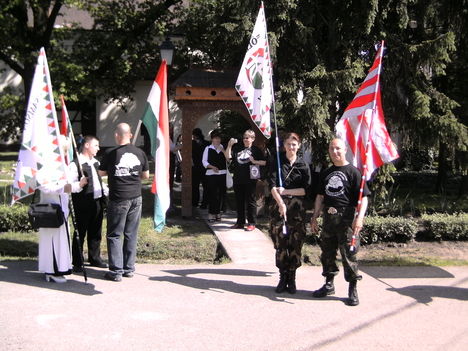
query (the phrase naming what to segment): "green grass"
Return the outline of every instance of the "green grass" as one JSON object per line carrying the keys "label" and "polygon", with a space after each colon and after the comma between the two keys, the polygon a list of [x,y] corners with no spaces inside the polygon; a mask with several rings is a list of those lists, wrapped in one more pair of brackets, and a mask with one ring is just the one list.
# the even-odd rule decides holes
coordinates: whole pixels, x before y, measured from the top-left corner
{"label": "green grass", "polygon": [[[152,180],[144,180],[142,218],[139,230],[139,235],[137,247],[137,262],[141,263],[146,262],[179,264],[212,263],[226,262],[226,258],[222,256],[217,239],[210,231],[205,222],[198,220],[182,219],[180,215],[180,193],[175,193],[174,200],[176,214],[167,216],[167,224],[162,233],[155,232],[152,219],[153,213],[154,196],[149,190]],[[6,232],[8,233],[0,233],[0,260],[13,259],[33,259],[37,258],[38,242],[38,233]],[[16,162],[18,153],[12,152],[0,152],[0,180],[4,180],[0,184],[0,204],[9,205],[11,200],[11,185],[14,175],[13,167]],[[107,247],[105,238],[106,226],[106,220],[103,222],[103,238],[101,248],[103,257],[107,258]],[[30,203],[31,196],[22,200],[23,203]]]}
{"label": "green grass", "polygon": [[[222,259],[216,238],[212,235],[204,222],[189,220],[177,220],[178,224],[168,224],[161,233],[154,231],[151,217],[142,218],[139,233],[137,247],[137,262],[142,263],[156,263],[189,264],[201,263],[206,264],[219,263]],[[13,259],[34,259],[37,257],[38,245],[38,233],[7,232],[0,234],[0,260]],[[101,246],[102,256],[107,258],[107,248],[104,234]],[[103,234],[105,232],[105,220],[104,222]]]}

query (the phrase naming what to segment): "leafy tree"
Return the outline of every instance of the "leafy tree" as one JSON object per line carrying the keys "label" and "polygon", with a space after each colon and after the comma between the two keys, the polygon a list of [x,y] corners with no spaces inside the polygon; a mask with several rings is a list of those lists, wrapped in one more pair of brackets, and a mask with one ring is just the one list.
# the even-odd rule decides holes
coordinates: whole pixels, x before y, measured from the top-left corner
{"label": "leafy tree", "polygon": [[[5,122],[0,132],[2,136],[17,132],[22,123],[22,117],[29,94],[39,49],[45,47],[48,59],[55,92],[65,95],[69,102],[79,102],[84,106],[88,106],[95,102],[96,97],[119,98],[128,96],[132,91],[136,80],[146,78],[146,73],[153,75],[156,70],[159,52],[155,38],[160,38],[166,28],[166,23],[173,21],[173,14],[181,0],[140,1],[122,0],[1,0],[0,29],[3,34],[0,38],[0,59],[23,78],[24,100],[18,100],[16,104],[21,105],[20,113],[11,107],[12,95],[8,100],[9,105],[4,105],[2,118]],[[89,32],[75,24],[64,28],[54,28],[57,18],[65,6],[79,8],[89,12],[94,20],[94,27]],[[75,42],[71,49],[63,45],[65,41]]]}

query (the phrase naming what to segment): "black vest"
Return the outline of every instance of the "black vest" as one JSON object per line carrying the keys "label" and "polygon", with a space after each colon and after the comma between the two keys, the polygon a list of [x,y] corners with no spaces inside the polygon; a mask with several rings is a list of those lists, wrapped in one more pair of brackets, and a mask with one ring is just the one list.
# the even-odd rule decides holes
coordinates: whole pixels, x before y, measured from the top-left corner
{"label": "black vest", "polygon": [[223,152],[215,152],[217,151],[209,147],[207,160],[209,164],[216,167],[220,170],[225,170],[226,168],[226,161],[225,156]]}
{"label": "black vest", "polygon": [[[93,175],[91,167],[88,163],[83,163],[81,166],[83,170],[83,175],[88,178],[88,184],[86,184],[80,192],[76,193],[72,193],[72,197],[73,201],[94,200],[94,188],[92,176]],[[98,172],[99,163],[95,161],[94,165],[93,165],[96,171],[98,178],[99,182],[101,185],[101,197],[104,196],[102,184],[102,180]],[[79,179],[82,177],[78,163],[78,159],[74,160],[78,170]]]}

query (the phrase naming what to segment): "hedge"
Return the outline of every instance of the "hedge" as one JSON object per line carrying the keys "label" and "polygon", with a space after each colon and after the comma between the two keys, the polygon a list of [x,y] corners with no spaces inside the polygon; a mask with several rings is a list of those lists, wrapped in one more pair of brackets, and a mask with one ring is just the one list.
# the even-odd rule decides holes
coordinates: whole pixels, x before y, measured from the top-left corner
{"label": "hedge", "polygon": [[395,217],[388,217],[370,216],[366,218],[365,217],[364,226],[361,232],[361,244],[369,244],[379,242],[407,242],[415,239],[418,229],[418,224],[413,218]]}
{"label": "hedge", "polygon": [[419,233],[418,238],[429,240],[468,240],[468,213],[453,214],[455,215],[442,214],[422,215],[421,219],[425,229]]}
{"label": "hedge", "polygon": [[32,231],[27,212],[28,212],[28,206],[20,203],[18,203],[13,206],[4,205],[0,205],[0,232],[6,232],[10,231],[21,232],[28,232]]}

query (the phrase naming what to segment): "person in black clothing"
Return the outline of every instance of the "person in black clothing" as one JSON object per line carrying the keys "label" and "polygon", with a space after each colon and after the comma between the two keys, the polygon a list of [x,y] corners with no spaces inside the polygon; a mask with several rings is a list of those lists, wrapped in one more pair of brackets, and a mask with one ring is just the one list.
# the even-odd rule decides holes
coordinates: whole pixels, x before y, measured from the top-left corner
{"label": "person in black clothing", "polygon": [[109,191],[109,201],[107,211],[107,242],[110,271],[106,273],[105,278],[114,281],[122,281],[122,276],[130,278],[134,276],[137,245],[137,238],[142,209],[141,180],[149,178],[149,172],[148,159],[143,151],[130,143],[132,136],[130,126],[126,123],[121,123],[117,126],[114,137],[118,146],[106,151],[99,168],[100,177],[108,175]]}
{"label": "person in black clothing", "polygon": [[[323,209],[323,225],[320,237],[321,259],[323,270],[322,274],[326,280],[325,284],[319,289],[313,292],[313,296],[319,298],[334,294],[335,290],[333,281],[339,270],[336,261],[338,248],[341,254],[345,278],[349,285],[347,305],[354,306],[359,304],[357,289],[357,281],[363,279],[358,270],[357,253],[359,246],[359,233],[363,226],[363,222],[368,202],[367,197],[370,193],[365,182],[359,213],[355,216],[356,208],[360,191],[361,177],[361,172],[346,160],[346,145],[341,139],[333,139],[329,146],[329,154],[333,165],[321,173],[318,192],[315,202],[314,211],[311,221],[311,228],[313,232],[318,232],[317,220]],[[354,250],[349,250],[353,235],[357,238]]]}
{"label": "person in black clothing", "polygon": [[[212,141],[211,145],[207,146],[203,152],[202,161],[203,164],[206,169],[206,176],[208,192],[208,201],[209,205],[208,209],[209,215],[208,220],[209,222],[220,221],[221,217],[220,213],[221,209],[221,203],[226,191],[226,173],[227,173],[225,149],[221,143],[221,133],[216,129],[209,133]],[[234,139],[230,139],[228,147],[232,144]]]}
{"label": "person in black clothing", "polygon": [[197,207],[200,201],[200,184],[202,184],[203,192],[203,196],[201,204],[201,208],[202,207],[206,208],[208,200],[206,183],[205,176],[206,170],[202,162],[203,154],[204,150],[209,144],[204,138],[204,136],[200,128],[195,128],[192,132],[192,206]]}
{"label": "person in black clothing", "polygon": [[[79,235],[80,247],[78,247],[77,241],[73,239],[73,248],[72,252],[73,260],[73,270],[76,272],[82,272],[82,253],[84,241],[87,233],[88,259],[90,265],[102,268],[107,268],[107,264],[102,259],[100,253],[101,237],[101,233],[104,209],[107,203],[108,187],[102,180],[98,173],[99,162],[95,157],[99,149],[99,140],[94,136],[87,135],[83,138],[82,147],[82,151],[70,166],[71,177],[76,182],[84,176],[87,180],[86,185],[78,189],[81,191],[72,193],[72,199],[76,217],[77,230]],[[81,166],[78,166],[78,161]]]}
{"label": "person in black clothing", "polygon": [[241,144],[236,142],[232,148],[228,146],[226,151],[229,160],[232,155],[232,163],[234,171],[233,182],[233,186],[236,200],[237,216],[237,222],[231,227],[234,229],[244,229],[246,218],[246,207],[247,209],[247,225],[246,230],[251,231],[255,229],[256,221],[256,200],[255,196],[257,181],[260,177],[260,166],[266,166],[266,161],[262,151],[257,147],[253,145],[255,138],[255,132],[251,130],[246,130],[243,135],[243,143]]}
{"label": "person in black clothing", "polygon": [[[269,233],[276,251],[276,265],[279,269],[280,279],[275,291],[280,294],[286,290],[293,295],[296,291],[296,269],[301,266],[301,252],[306,232],[304,199],[310,178],[308,165],[296,154],[300,146],[301,138],[295,133],[288,133],[283,140],[285,153],[280,155],[280,172],[278,176],[277,161],[273,162],[270,169],[271,175],[270,181],[272,197],[275,201],[271,204]],[[282,180],[282,186],[279,186],[279,176]]]}

